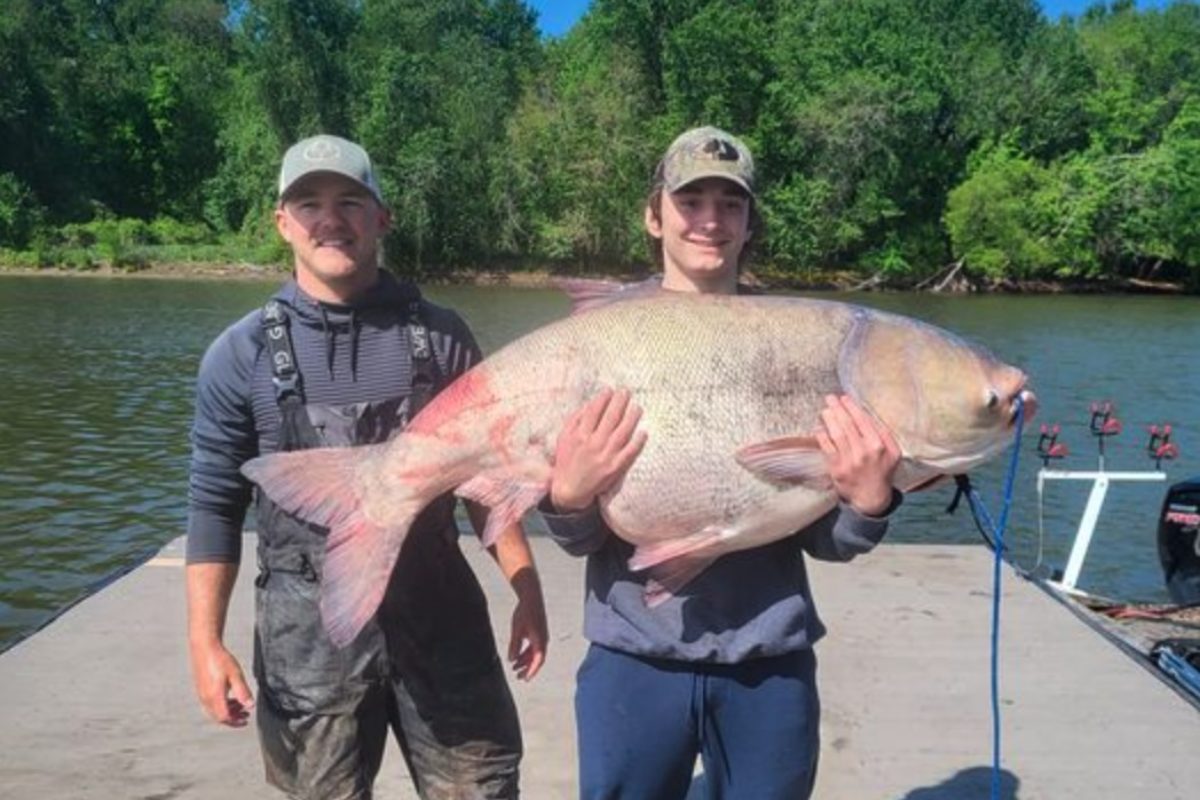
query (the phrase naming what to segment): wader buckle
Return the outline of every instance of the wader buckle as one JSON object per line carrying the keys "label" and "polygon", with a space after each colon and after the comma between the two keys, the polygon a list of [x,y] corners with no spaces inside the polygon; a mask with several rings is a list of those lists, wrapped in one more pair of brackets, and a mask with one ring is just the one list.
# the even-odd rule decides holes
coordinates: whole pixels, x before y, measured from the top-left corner
{"label": "wader buckle", "polygon": [[313,583],[317,582],[318,576],[314,566],[307,555],[302,554],[300,566],[298,573],[306,582]]}

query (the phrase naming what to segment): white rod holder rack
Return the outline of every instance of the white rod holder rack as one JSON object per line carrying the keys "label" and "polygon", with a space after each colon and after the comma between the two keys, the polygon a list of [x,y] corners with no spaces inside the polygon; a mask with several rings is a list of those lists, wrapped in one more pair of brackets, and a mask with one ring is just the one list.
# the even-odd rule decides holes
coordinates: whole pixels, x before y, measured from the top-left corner
{"label": "white rod holder rack", "polygon": [[1075,592],[1085,557],[1090,545],[1109,486],[1113,482],[1162,482],[1166,480],[1166,473],[1161,471],[1105,471],[1102,467],[1098,470],[1084,471],[1056,470],[1043,467],[1037,474],[1037,489],[1040,504],[1046,481],[1092,481],[1092,487],[1061,580],[1055,582],[1068,592]]}

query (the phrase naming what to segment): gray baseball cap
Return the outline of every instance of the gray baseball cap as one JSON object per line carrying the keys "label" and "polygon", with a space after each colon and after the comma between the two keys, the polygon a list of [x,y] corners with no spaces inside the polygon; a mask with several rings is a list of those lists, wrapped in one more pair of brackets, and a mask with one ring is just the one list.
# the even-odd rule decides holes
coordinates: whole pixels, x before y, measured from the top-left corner
{"label": "gray baseball cap", "polygon": [[289,190],[301,179],[311,174],[322,172],[339,174],[353,180],[372,193],[382,206],[383,200],[368,154],[360,145],[337,136],[322,134],[299,141],[292,145],[284,155],[280,172],[278,197],[281,202]]}
{"label": "gray baseball cap", "polygon": [[754,166],[750,151],[740,139],[718,128],[707,126],[688,130],[675,139],[658,165],[656,175],[663,188],[672,193],[695,181],[705,178],[716,177],[732,181],[754,196]]}

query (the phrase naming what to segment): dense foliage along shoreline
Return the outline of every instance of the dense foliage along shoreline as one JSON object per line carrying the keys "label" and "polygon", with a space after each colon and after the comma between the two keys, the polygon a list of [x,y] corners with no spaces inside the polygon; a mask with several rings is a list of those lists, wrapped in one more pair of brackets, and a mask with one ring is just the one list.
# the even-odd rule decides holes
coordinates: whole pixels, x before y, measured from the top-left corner
{"label": "dense foliage along shoreline", "polygon": [[269,221],[274,168],[285,145],[318,129],[350,135],[372,151],[397,220],[386,250],[393,267],[432,281],[476,271],[522,272],[526,265],[565,265],[590,274],[624,273],[647,262],[639,215],[653,161],[675,134],[694,123],[712,123],[741,134],[758,154],[765,233],[756,244],[763,279],[776,286],[950,289],[1200,289],[1200,5],[1190,0],[1140,12],[1130,0],[1098,4],[1077,19],[1048,20],[1033,0],[764,0],[594,0],[587,15],[564,39],[540,39],[533,12],[520,0],[106,0],[13,0],[0,25],[0,268],[155,272],[164,264],[276,264],[285,261]]}

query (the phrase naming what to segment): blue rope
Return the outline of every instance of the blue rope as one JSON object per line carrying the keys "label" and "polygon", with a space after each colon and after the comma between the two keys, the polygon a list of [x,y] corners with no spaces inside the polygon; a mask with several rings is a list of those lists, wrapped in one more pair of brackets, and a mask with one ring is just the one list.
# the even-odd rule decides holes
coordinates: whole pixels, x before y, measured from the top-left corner
{"label": "blue rope", "polygon": [[1001,567],[1005,548],[1004,535],[1011,506],[1020,451],[1019,445],[1024,423],[1024,404],[1018,396],[1016,403],[1015,436],[1013,451],[1006,477],[999,525],[994,524],[983,503],[973,488],[969,490],[968,497],[973,513],[977,520],[981,516],[991,531],[994,555],[993,564],[993,596],[991,620],[991,700],[993,739],[993,754],[991,800],[999,800],[1001,779],[1000,763],[1001,743],[998,654],[999,650],[999,625],[1001,582]]}

